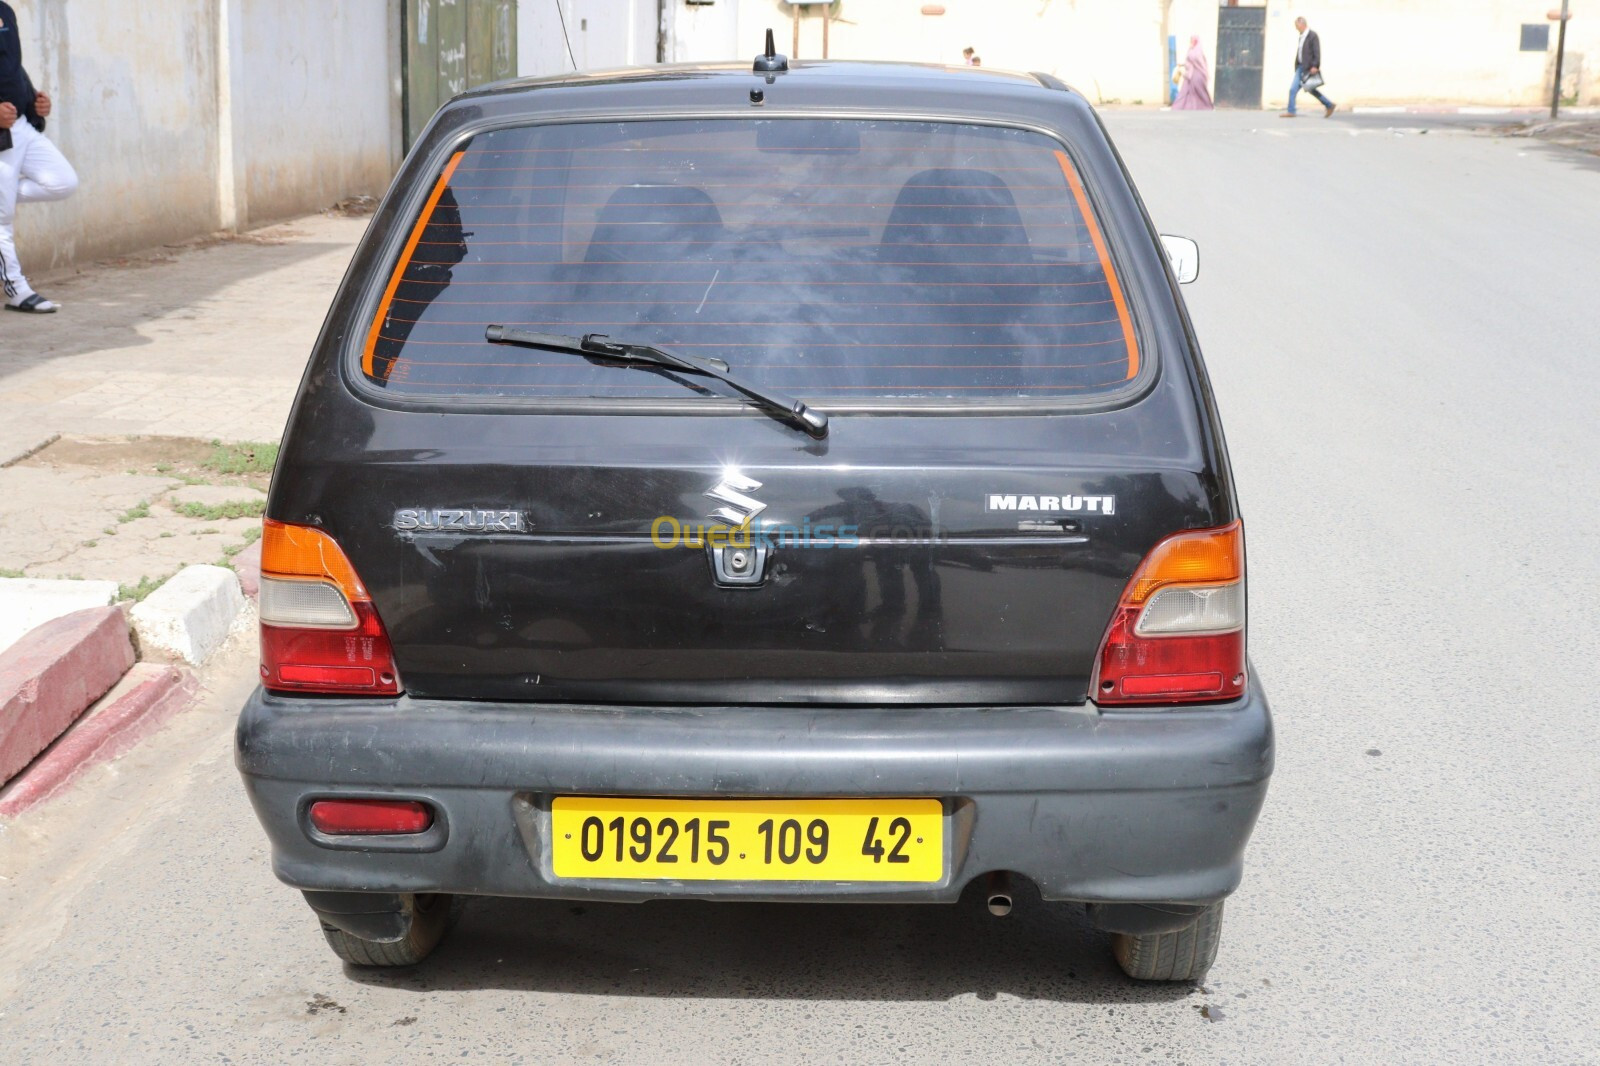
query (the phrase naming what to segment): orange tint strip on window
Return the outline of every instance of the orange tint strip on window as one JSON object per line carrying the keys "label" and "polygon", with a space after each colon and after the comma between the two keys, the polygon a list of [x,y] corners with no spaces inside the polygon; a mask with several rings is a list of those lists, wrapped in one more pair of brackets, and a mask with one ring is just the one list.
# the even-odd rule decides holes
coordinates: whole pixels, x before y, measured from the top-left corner
{"label": "orange tint strip on window", "polygon": [[1117,276],[1110,258],[1108,248],[1074,167],[1066,154],[1059,150],[1054,153],[1072,192],[1102,267],[1123,333],[1128,355],[1127,379],[1135,377],[1139,368],[1139,355],[1130,314]]}
{"label": "orange tint strip on window", "polygon": [[363,355],[362,364],[364,373],[371,377],[374,372],[373,364],[376,345],[395,293],[436,207],[464,153],[458,150],[448,161],[421,211],[389,281],[369,332]]}

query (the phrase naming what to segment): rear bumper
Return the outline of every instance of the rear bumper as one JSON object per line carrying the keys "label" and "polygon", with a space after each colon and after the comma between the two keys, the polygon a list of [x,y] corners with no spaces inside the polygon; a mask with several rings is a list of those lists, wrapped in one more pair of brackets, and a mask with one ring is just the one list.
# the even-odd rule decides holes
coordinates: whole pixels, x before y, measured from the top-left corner
{"label": "rear bumper", "polygon": [[[1270,712],[1257,686],[1249,696],[1229,704],[1175,710],[1098,712],[1092,708],[904,708],[630,707],[285,698],[256,691],[243,710],[236,734],[236,763],[272,845],[275,873],[289,885],[314,891],[423,892],[627,900],[669,897],[953,902],[974,876],[1005,869],[1033,880],[1046,900],[1200,904],[1227,896],[1240,880],[1243,851],[1264,798],[1273,756]],[[582,794],[672,797],[939,797],[945,801],[948,845],[943,878],[927,885],[563,880],[553,874],[547,839],[551,798]],[[420,798],[441,813],[438,825],[420,837],[371,839],[355,846],[319,839],[304,818],[311,800],[340,795]]]}

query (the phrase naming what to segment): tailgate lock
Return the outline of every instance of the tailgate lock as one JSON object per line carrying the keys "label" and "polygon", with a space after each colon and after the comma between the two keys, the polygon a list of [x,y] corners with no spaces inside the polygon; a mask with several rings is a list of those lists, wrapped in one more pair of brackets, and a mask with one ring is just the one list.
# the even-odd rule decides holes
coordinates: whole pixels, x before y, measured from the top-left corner
{"label": "tailgate lock", "polygon": [[719,585],[752,586],[761,584],[765,576],[766,564],[770,549],[768,545],[758,544],[745,546],[721,545],[708,545],[715,578]]}

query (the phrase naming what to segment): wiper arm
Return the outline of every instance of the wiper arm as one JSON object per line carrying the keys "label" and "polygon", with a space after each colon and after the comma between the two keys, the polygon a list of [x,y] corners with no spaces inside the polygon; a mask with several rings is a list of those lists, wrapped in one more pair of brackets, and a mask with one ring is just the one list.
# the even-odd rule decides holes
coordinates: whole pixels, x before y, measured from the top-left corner
{"label": "wiper arm", "polygon": [[829,418],[822,412],[813,410],[800,400],[744,383],[732,376],[728,364],[719,360],[704,360],[676,354],[652,346],[612,342],[605,334],[587,334],[580,337],[542,333],[496,324],[486,326],[485,338],[488,342],[584,355],[629,365],[667,368],[718,380],[757,403],[759,407],[779,420],[818,439],[826,438]]}

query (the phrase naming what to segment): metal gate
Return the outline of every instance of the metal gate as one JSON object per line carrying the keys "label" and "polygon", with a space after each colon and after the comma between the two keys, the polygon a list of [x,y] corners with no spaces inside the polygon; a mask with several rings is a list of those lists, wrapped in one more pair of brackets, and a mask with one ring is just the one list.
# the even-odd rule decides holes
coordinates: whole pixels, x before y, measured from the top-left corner
{"label": "metal gate", "polygon": [[403,0],[403,121],[407,151],[440,105],[459,93],[483,84],[516,75],[516,0]]}
{"label": "metal gate", "polygon": [[1261,105],[1266,11],[1265,7],[1238,7],[1224,6],[1219,9],[1218,36],[1215,54],[1217,58],[1215,85],[1215,102],[1218,106],[1259,109]]}

